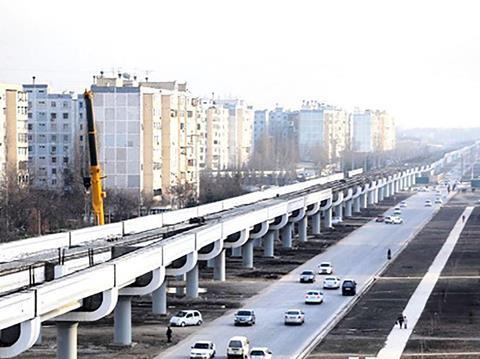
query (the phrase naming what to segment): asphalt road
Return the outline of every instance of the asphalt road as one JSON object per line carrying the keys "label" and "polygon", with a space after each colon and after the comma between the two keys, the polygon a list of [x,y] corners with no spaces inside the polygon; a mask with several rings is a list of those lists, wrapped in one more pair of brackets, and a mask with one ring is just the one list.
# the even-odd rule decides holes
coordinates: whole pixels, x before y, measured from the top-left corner
{"label": "asphalt road", "polygon": [[[421,192],[407,199],[407,208],[402,208],[403,225],[389,225],[372,221],[358,229],[323,253],[313,258],[247,301],[244,307],[254,309],[257,317],[257,324],[252,327],[234,327],[232,311],[210,323],[206,323],[193,334],[156,358],[189,358],[190,347],[196,340],[213,340],[217,347],[217,358],[226,358],[226,348],[229,338],[236,335],[244,335],[249,338],[252,346],[267,346],[273,353],[274,358],[292,359],[296,357],[339,313],[354,297],[343,297],[340,290],[323,290],[325,296],[323,305],[307,305],[303,303],[304,294],[308,289],[321,287],[323,276],[317,276],[317,282],[313,284],[302,284],[298,282],[299,273],[306,269],[315,269],[321,261],[331,261],[334,268],[334,274],[342,278],[354,278],[357,282],[357,292],[387,263],[386,253],[389,248],[395,253],[418,231],[429,221],[437,205],[425,208],[424,203],[426,199],[435,200],[435,192]],[[305,324],[301,326],[285,326],[283,320],[285,310],[294,308],[302,309],[305,313]]]}

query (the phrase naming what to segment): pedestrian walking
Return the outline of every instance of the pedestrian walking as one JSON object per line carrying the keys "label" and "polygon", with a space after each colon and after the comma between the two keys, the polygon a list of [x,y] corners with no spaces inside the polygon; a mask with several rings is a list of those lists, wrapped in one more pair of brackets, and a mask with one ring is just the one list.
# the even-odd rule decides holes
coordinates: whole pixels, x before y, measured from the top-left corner
{"label": "pedestrian walking", "polygon": [[173,332],[170,326],[168,326],[166,333],[167,338],[167,342],[170,343],[172,342],[172,336]]}
{"label": "pedestrian walking", "polygon": [[407,317],[404,315],[403,319],[404,323],[404,329],[407,329]]}
{"label": "pedestrian walking", "polygon": [[462,215],[462,221],[464,224],[465,220],[465,215]]}
{"label": "pedestrian walking", "polygon": [[404,318],[403,314],[400,314],[397,318],[397,323],[399,324],[399,328],[401,329],[403,328]]}
{"label": "pedestrian walking", "polygon": [[390,260],[391,258],[391,249],[388,249],[387,252],[387,259]]}

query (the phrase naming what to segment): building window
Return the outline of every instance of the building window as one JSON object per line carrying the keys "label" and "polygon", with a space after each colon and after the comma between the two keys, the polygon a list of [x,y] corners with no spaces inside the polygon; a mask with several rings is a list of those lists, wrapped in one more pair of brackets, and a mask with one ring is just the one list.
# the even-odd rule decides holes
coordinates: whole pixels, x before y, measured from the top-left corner
{"label": "building window", "polygon": [[56,157],[51,157],[51,161],[52,163],[56,163]]}
{"label": "building window", "polygon": [[51,116],[51,120],[55,120],[57,118],[57,114],[56,113],[52,113],[50,114]]}
{"label": "building window", "polygon": [[31,112],[28,113],[28,118],[31,119],[33,118],[31,117],[33,117]]}
{"label": "building window", "polygon": [[52,175],[56,175],[57,171],[56,168],[52,168],[51,171]]}
{"label": "building window", "polygon": [[70,141],[69,140],[69,136],[68,135],[64,135],[63,137],[63,141],[66,142]]}
{"label": "building window", "polygon": [[57,136],[55,135],[51,135],[51,140],[52,142],[56,142],[57,138]]}
{"label": "building window", "polygon": [[64,132],[66,129],[67,131],[69,127],[68,123],[64,123],[66,124],[63,124],[63,128]]}
{"label": "building window", "polygon": [[33,130],[33,124],[28,124],[28,127],[27,127],[29,131]]}
{"label": "building window", "polygon": [[63,119],[68,119],[69,118],[69,114],[67,113],[63,113]]}
{"label": "building window", "polygon": [[63,160],[63,162],[64,164],[68,164],[69,160],[69,158],[68,157],[64,157]]}
{"label": "building window", "polygon": [[68,102],[64,101],[63,104],[63,108],[68,108]]}
{"label": "building window", "polygon": [[51,146],[51,152],[52,154],[56,153],[56,146]]}
{"label": "building window", "polygon": [[51,182],[52,185],[56,185],[57,184],[57,180],[56,179],[52,179]]}
{"label": "building window", "polygon": [[55,101],[51,101],[51,107],[56,107],[56,102]]}

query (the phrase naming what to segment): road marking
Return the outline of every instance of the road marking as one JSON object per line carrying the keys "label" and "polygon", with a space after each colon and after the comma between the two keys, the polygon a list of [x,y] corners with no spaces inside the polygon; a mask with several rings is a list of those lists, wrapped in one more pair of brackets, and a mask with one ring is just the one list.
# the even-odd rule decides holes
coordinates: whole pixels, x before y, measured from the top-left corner
{"label": "road marking", "polygon": [[439,278],[441,273],[451,254],[469,217],[472,212],[474,207],[467,207],[459,218],[439,252],[432,263],[429,269],[417,287],[406,306],[403,313],[407,318],[408,322],[408,329],[401,329],[394,325],[386,340],[385,345],[378,353],[377,359],[399,359],[402,355],[404,349],[413,330],[421,315],[429,297]]}

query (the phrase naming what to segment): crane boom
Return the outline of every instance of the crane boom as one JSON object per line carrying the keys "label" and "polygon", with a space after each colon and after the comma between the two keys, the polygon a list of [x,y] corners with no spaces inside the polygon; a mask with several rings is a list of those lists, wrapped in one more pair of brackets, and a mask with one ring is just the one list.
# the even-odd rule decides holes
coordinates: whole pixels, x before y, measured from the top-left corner
{"label": "crane boom", "polygon": [[87,126],[90,163],[91,189],[92,199],[92,208],[94,213],[96,225],[104,225],[104,213],[103,198],[105,197],[105,193],[102,188],[102,182],[101,169],[97,159],[96,136],[93,109],[93,95],[91,91],[85,91],[84,96],[86,111]]}

